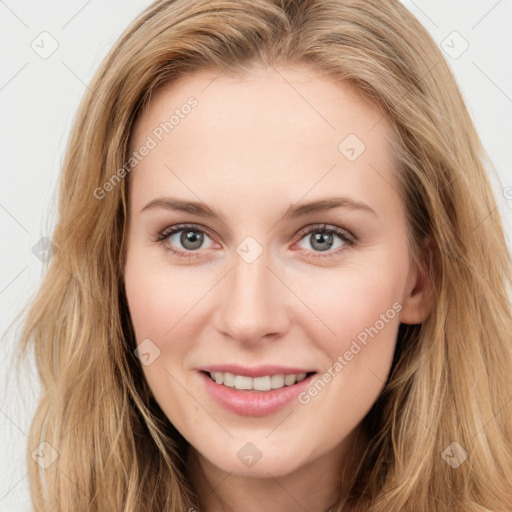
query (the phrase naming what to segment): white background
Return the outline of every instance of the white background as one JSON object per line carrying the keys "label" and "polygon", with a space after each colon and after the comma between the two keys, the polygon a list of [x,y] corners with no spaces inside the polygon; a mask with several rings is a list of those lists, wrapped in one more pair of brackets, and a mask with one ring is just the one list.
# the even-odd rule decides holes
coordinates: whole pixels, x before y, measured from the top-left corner
{"label": "white background", "polygon": [[[116,39],[135,16],[150,3],[146,0],[115,1],[83,0],[42,2],[14,0],[0,0],[0,42],[1,46],[0,91],[0,239],[1,243],[0,286],[0,335],[4,332],[16,314],[36,290],[43,271],[43,264],[32,252],[33,246],[44,236],[51,238],[54,222],[56,184],[70,128],[80,99],[93,73]],[[512,228],[512,195],[503,190],[511,186],[512,133],[512,2],[508,0],[403,0],[404,4],[414,13],[439,45],[455,55],[468,43],[468,49],[457,58],[446,57],[452,67],[484,145],[495,165],[498,179],[492,178],[494,188],[509,240]],[[26,461],[27,436],[38,393],[38,385],[35,371],[26,371],[20,377],[21,385],[17,387],[12,369],[16,330],[1,338],[0,402],[0,511],[18,512],[30,510]],[[45,60],[30,47],[45,30],[58,42],[58,49]]]}

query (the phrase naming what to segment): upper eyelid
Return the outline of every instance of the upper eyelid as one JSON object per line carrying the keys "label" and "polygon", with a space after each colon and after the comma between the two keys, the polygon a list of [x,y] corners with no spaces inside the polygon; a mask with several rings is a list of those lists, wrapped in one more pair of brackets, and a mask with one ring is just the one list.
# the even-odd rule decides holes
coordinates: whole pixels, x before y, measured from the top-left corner
{"label": "upper eyelid", "polygon": [[301,237],[316,231],[320,232],[325,231],[329,231],[340,236],[337,232],[340,231],[346,234],[347,238],[352,239],[357,238],[350,231],[344,228],[324,223],[320,223],[316,224],[312,224],[300,229],[295,236],[301,236]]}
{"label": "upper eyelid", "polygon": [[169,236],[178,232],[183,231],[188,229],[192,231],[200,231],[205,233],[211,238],[212,231],[205,227],[199,224],[177,224],[179,225],[174,225],[163,229],[160,233],[164,236]]}

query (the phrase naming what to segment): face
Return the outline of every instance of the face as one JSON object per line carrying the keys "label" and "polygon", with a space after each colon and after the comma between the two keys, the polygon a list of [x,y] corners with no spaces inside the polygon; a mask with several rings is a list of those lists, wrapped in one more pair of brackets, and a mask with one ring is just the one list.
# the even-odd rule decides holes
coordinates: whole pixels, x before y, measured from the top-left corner
{"label": "face", "polygon": [[406,217],[396,181],[397,168],[390,150],[391,129],[380,111],[364,102],[350,86],[334,82],[310,67],[258,68],[240,80],[206,70],[184,77],[157,92],[135,126],[131,146],[142,157],[129,175],[129,213],[124,274],[128,304],[145,376],[156,399],[167,417],[209,464],[230,473],[255,476],[284,475],[322,458],[338,458],[383,388],[391,366],[399,323],[420,323],[426,314],[422,273],[413,263],[408,249]]}

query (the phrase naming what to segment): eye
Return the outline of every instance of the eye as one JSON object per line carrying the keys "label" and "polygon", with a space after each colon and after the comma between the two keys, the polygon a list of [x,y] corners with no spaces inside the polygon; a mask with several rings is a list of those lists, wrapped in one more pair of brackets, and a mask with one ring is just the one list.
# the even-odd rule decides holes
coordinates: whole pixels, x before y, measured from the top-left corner
{"label": "eye", "polygon": [[299,242],[299,248],[315,252],[329,252],[329,255],[336,254],[355,244],[355,238],[352,234],[345,230],[334,226],[318,225],[302,230],[299,235],[301,238]]}
{"label": "eye", "polygon": [[[195,226],[181,225],[166,229],[159,233],[157,241],[164,244],[165,248],[176,254],[184,256],[190,256],[188,253],[202,249],[212,248],[213,242],[206,232],[206,231]],[[205,247],[204,246],[206,240],[210,241],[209,245]]]}
{"label": "eye", "polygon": [[[298,243],[300,249],[315,253],[313,257],[330,257],[335,256],[356,244],[356,237],[349,232],[339,227],[322,224],[305,228],[297,235],[301,238]],[[211,249],[216,245],[208,234],[206,229],[193,225],[178,225],[169,227],[158,233],[156,241],[163,245],[165,249],[178,256],[193,258],[200,257],[201,249]]]}

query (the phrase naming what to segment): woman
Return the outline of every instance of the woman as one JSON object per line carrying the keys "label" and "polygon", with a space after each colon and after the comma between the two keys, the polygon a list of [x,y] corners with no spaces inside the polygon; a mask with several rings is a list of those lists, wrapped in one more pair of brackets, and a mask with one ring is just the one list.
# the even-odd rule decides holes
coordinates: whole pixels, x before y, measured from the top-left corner
{"label": "woman", "polygon": [[30,433],[29,462],[32,497],[35,511],[331,510],[336,511],[506,511],[512,508],[511,321],[507,291],[511,263],[484,164],[485,154],[447,64],[429,34],[398,1],[183,0],[154,2],[125,32],[100,68],[81,107],[70,140],[61,180],[59,220],[53,240],[58,248],[27,318],[22,340],[23,353],[33,344],[44,391]]}

